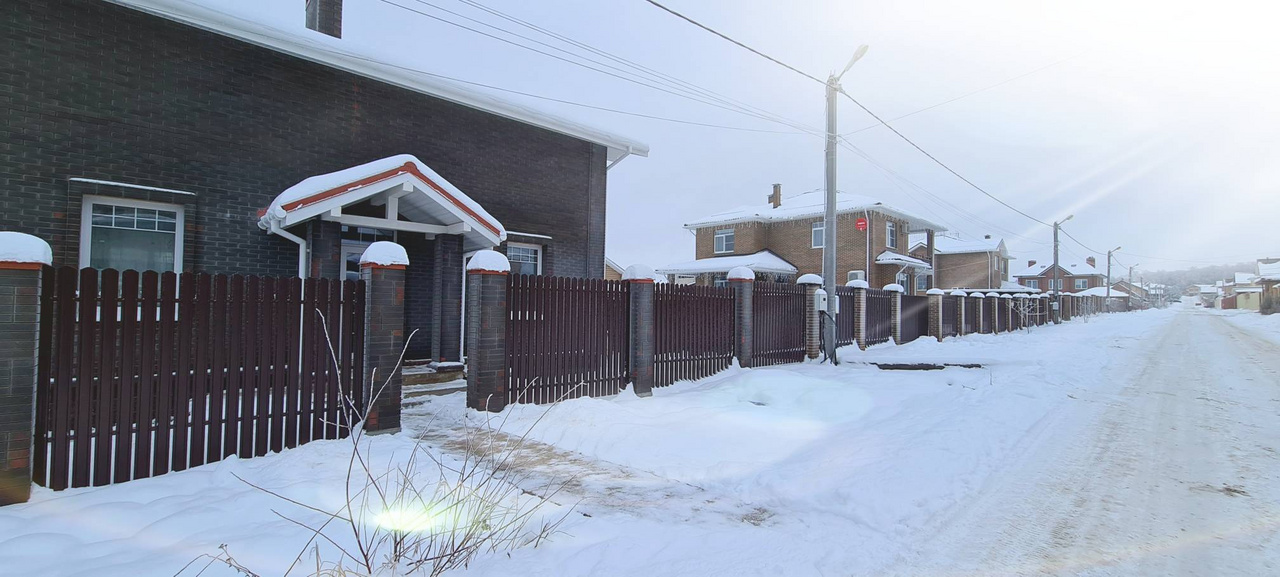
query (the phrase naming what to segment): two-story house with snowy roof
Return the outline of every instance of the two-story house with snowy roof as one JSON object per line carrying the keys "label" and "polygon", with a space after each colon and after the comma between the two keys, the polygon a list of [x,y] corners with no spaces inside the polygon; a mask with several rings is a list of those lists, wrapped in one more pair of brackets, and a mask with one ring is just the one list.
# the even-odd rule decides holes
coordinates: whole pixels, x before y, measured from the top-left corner
{"label": "two-story house with snowy roof", "polygon": [[[935,237],[933,249],[933,269],[931,278],[917,277],[917,290],[932,288],[995,291],[1003,289],[1009,280],[1009,263],[1012,258],[1003,240],[986,235],[981,239],[971,239],[958,236],[940,235]],[[911,255],[921,259],[928,259],[928,243],[925,235],[913,235]]]}
{"label": "two-story house with snowy roof", "polygon": [[609,168],[628,156],[648,154],[644,144],[495,97],[490,93],[365,55],[354,40],[342,38],[342,0],[297,1],[295,22],[268,25],[184,0],[7,0],[0,3],[0,46],[5,60],[0,73],[0,229],[37,235],[52,245],[55,264],[99,268],[337,278],[358,273],[360,253],[374,240],[395,240],[408,250],[405,332],[420,330],[409,344],[409,358],[457,360],[460,356],[463,265],[470,252],[493,247],[508,253],[515,273],[601,278],[604,269],[606,177]]}
{"label": "two-story house with snowy roof", "polygon": [[[765,203],[739,207],[694,220],[684,226],[695,235],[695,259],[659,267],[658,272],[706,284],[722,283],[728,270],[737,266],[749,266],[762,278],[784,281],[793,280],[798,274],[822,274],[825,194],[819,190],[784,198],[779,184],[774,186]],[[909,238],[912,233],[921,233],[930,244],[935,232],[944,230],[941,226],[869,197],[841,192],[837,196],[837,275],[841,283],[856,279],[866,280],[874,288],[896,282],[913,291],[917,276],[927,276],[932,268],[931,260],[909,256]]]}
{"label": "two-story house with snowy roof", "polygon": [[1106,275],[1096,268],[1096,259],[1090,256],[1081,261],[1074,258],[1060,258],[1057,270],[1053,266],[1052,258],[1042,262],[1028,260],[1027,268],[1013,275],[1017,282],[1027,288],[1046,292],[1055,290],[1067,293],[1074,293],[1096,287],[1106,287]]}

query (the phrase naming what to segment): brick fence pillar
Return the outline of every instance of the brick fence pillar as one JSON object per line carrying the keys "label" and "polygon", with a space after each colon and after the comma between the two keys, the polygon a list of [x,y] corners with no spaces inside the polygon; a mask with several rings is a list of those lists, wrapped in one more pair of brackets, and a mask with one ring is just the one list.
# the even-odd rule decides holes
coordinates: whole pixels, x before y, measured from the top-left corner
{"label": "brick fence pillar", "polygon": [[[822,284],[822,278],[814,274],[806,274],[797,279],[797,284],[804,287],[806,300],[804,305],[805,315],[805,335],[804,340],[806,355],[808,359],[815,359],[819,357],[821,334],[820,336],[821,312],[814,305],[815,296]],[[830,298],[839,298],[835,295],[826,295]],[[838,339],[838,328],[836,332]]]}
{"label": "brick fence pillar", "polygon": [[1004,294],[999,297],[1001,313],[1007,320],[1008,325],[1012,332],[1014,309],[1012,295]]}
{"label": "brick fence pillar", "polygon": [[939,341],[943,341],[943,329],[942,306],[944,293],[941,289],[933,288],[927,291],[929,326],[929,336],[934,338]]}
{"label": "brick fence pillar", "polygon": [[901,296],[905,289],[897,283],[886,285],[883,290],[891,292],[891,331],[892,339],[895,344],[902,344],[903,340],[902,334]]}
{"label": "brick fence pillar", "polygon": [[993,292],[986,294],[986,303],[990,313],[990,319],[991,333],[996,334],[1000,332],[1000,327],[999,323],[1000,315],[1000,302],[999,295]]}
{"label": "brick fence pillar", "polygon": [[956,328],[956,332],[958,336],[962,336],[966,334],[965,330],[966,314],[966,302],[967,294],[962,290],[957,290],[952,291],[951,295],[957,297],[956,317],[954,320]]}
{"label": "brick fence pillar", "polygon": [[728,280],[735,293],[734,353],[741,367],[752,367],[753,341],[753,296],[754,274],[748,267],[737,267],[728,272]]}
{"label": "brick fence pillar", "polygon": [[655,294],[654,273],[651,268],[641,265],[631,265],[624,271],[623,278],[628,284],[630,299],[629,339],[630,343],[629,359],[630,364],[629,368],[633,391],[638,397],[651,397],[655,379],[655,369],[656,337],[654,329],[655,315]]}
{"label": "brick fence pillar", "polygon": [[497,412],[505,408],[508,398],[507,350],[506,329],[509,318],[508,287],[510,264],[505,256],[493,250],[482,250],[473,255],[466,267],[466,285],[467,406],[472,409]]}
{"label": "brick fence pillar", "polygon": [[867,290],[869,286],[865,280],[854,280],[847,283],[848,286],[853,288],[853,302],[850,308],[855,317],[854,323],[854,339],[858,347],[865,350],[866,346],[866,324]]}
{"label": "brick fence pillar", "polygon": [[409,263],[406,251],[398,243],[379,241],[370,245],[360,258],[361,277],[366,283],[365,337],[364,364],[367,371],[377,376],[366,389],[364,430],[369,433],[394,433],[400,430],[401,394],[402,378],[399,365],[404,347],[405,310],[404,303],[406,269]]}
{"label": "brick fence pillar", "polygon": [[10,260],[0,261],[0,506],[28,501],[31,495],[33,438],[35,434],[35,418],[36,366],[40,318],[40,293],[43,267],[52,263],[52,253],[48,244],[36,237],[14,232],[0,232],[0,245],[17,255]]}

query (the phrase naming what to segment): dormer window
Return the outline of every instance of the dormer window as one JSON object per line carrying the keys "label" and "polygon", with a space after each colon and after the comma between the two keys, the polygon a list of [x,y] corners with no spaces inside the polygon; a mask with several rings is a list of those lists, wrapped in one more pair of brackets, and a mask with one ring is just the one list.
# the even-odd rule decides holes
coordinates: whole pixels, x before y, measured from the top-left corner
{"label": "dormer window", "polygon": [[719,254],[730,253],[734,252],[734,229],[721,229],[714,232],[714,253]]}

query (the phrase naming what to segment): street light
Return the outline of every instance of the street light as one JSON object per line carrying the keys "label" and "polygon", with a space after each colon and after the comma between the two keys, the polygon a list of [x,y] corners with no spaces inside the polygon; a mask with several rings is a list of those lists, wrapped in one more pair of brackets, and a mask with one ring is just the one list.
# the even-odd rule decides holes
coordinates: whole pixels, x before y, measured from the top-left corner
{"label": "street light", "polygon": [[1110,303],[1112,282],[1111,271],[1112,254],[1121,250],[1120,246],[1117,247],[1107,252],[1107,277],[1106,304],[1108,312],[1110,311]]}
{"label": "street light", "polygon": [[1060,311],[1061,307],[1061,294],[1062,290],[1060,274],[1059,255],[1059,231],[1061,223],[1071,220],[1074,215],[1072,214],[1061,220],[1053,223],[1054,234],[1053,244],[1054,250],[1053,257],[1055,298],[1053,303],[1054,313],[1054,324],[1061,323]]}

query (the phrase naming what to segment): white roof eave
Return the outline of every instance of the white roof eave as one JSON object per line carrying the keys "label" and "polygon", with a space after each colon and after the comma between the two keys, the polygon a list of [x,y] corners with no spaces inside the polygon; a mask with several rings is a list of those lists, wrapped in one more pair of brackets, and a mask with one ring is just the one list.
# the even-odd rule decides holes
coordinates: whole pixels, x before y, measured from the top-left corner
{"label": "white roof eave", "polygon": [[116,4],[335,68],[541,128],[605,146],[609,163],[619,161],[629,155],[647,157],[650,151],[647,144],[498,98],[457,83],[388,65],[329,44],[338,41],[296,36],[282,38],[276,29],[183,0],[106,0]]}

